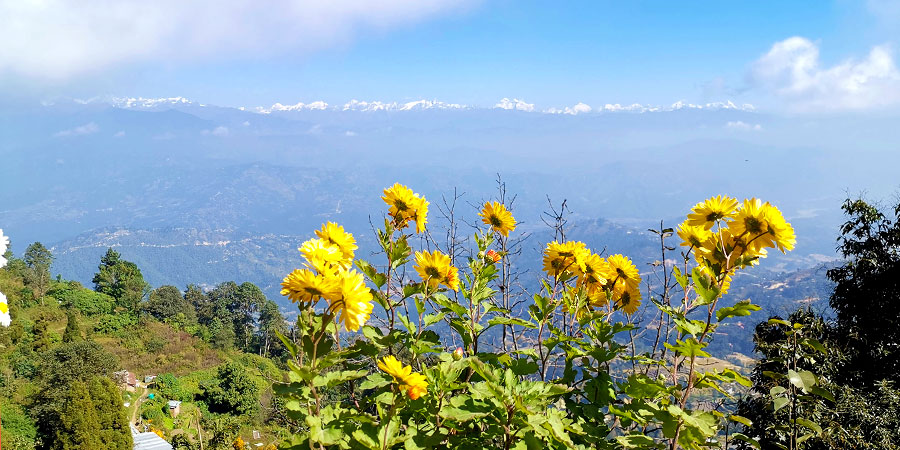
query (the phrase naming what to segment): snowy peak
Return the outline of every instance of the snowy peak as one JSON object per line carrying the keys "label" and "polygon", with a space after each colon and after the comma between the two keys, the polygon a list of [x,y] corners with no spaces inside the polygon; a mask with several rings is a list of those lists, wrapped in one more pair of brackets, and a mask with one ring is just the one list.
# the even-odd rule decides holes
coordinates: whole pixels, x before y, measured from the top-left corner
{"label": "snowy peak", "polygon": [[[114,97],[108,101],[113,106],[125,109],[154,109],[162,107],[183,106],[191,105],[206,106],[201,104],[196,104],[186,98],[178,96],[179,97],[157,98],[148,98],[138,97],[134,98]],[[85,102],[92,102],[90,100]]]}

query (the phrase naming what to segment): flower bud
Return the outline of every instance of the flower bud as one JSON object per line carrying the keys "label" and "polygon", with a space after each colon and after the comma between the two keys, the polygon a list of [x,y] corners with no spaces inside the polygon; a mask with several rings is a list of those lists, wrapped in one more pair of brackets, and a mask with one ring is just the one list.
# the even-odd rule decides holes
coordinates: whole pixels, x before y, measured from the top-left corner
{"label": "flower bud", "polygon": [[488,250],[485,256],[489,259],[495,263],[499,262],[502,258],[500,254],[495,251],[491,249],[492,250]]}
{"label": "flower bud", "polygon": [[459,347],[453,352],[452,356],[455,361],[458,361],[462,359],[464,355],[464,353],[463,348]]}

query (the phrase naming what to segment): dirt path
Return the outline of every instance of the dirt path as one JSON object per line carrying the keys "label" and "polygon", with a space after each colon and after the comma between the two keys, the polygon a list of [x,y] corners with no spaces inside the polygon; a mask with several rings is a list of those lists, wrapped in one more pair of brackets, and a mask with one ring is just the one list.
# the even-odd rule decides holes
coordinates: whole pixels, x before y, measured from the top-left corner
{"label": "dirt path", "polygon": [[136,388],[140,389],[140,393],[139,397],[135,400],[134,404],[134,408],[132,412],[132,416],[130,422],[136,426],[136,422],[140,408],[141,403],[143,402],[147,395],[147,388]]}

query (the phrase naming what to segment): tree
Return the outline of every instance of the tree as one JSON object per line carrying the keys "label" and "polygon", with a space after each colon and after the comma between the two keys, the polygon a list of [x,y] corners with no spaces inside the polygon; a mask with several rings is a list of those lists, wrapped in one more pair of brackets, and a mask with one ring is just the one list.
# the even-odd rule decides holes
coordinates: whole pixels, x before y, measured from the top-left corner
{"label": "tree", "polygon": [[276,333],[286,334],[287,328],[287,324],[277,304],[270,300],[266,300],[260,308],[259,319],[259,331],[260,337],[259,354],[268,357],[272,348],[282,349],[283,347]]}
{"label": "tree", "polygon": [[116,450],[131,450],[133,445],[128,421],[119,388],[110,378],[95,376],[90,381],[88,387],[95,414],[100,427],[99,436],[104,445],[103,449]]}
{"label": "tree", "polygon": [[102,258],[97,272],[92,280],[96,291],[107,294],[116,299],[118,305],[131,312],[137,312],[139,304],[149,291],[149,286],[144,279],[140,270],[134,263],[121,259],[120,254],[110,248]]}
{"label": "tree", "polygon": [[77,312],[70,310],[67,315],[67,324],[63,336],[63,342],[67,343],[79,341],[83,339],[78,321]]}
{"label": "tree", "polygon": [[72,383],[63,400],[62,408],[59,412],[59,421],[45,447],[55,450],[74,450],[104,448],[100,436],[101,428],[97,416],[94,412],[95,408],[88,389],[87,383],[79,380]]}
{"label": "tree", "polygon": [[830,303],[836,314],[838,344],[843,350],[847,359],[844,369],[840,375],[844,382],[858,386],[872,386],[880,380],[900,381],[900,292],[900,202],[893,210],[895,221],[890,220],[881,211],[861,200],[847,200],[842,207],[849,219],[841,228],[842,235],[839,239],[839,249],[846,259],[847,263],[828,271],[828,277],[836,284]]}
{"label": "tree", "polygon": [[40,314],[35,321],[32,330],[33,337],[32,348],[35,352],[43,352],[49,349],[51,345],[51,340],[49,326],[49,320],[44,314]]}
{"label": "tree", "polygon": [[180,325],[186,325],[196,323],[196,314],[194,309],[175,286],[167,285],[158,288],[150,292],[149,299],[143,306],[143,310],[158,319],[164,321],[181,320],[185,321]]}
{"label": "tree", "polygon": [[218,368],[216,377],[213,383],[206,386],[204,396],[211,412],[224,413],[235,415],[251,415],[258,411],[260,405],[258,398],[259,388],[249,375],[244,367],[234,362],[230,362],[223,365]]}
{"label": "tree", "polygon": [[[85,390],[92,377],[109,377],[118,364],[115,355],[104,350],[99,344],[89,341],[80,342],[66,343],[44,353],[41,357],[36,372],[37,376],[35,382],[36,388],[30,399],[30,414],[35,420],[41,440],[45,442],[56,442],[57,431],[70,402],[75,401],[71,393],[78,383],[83,383]],[[77,424],[71,424],[77,428],[82,426]],[[120,401],[118,408],[122,407]]]}
{"label": "tree", "polygon": [[53,260],[53,256],[49,249],[39,242],[35,242],[27,247],[23,260],[27,267],[25,282],[27,286],[31,288],[37,298],[41,299],[43,305],[43,298],[46,294],[51,281],[50,270]]}
{"label": "tree", "polygon": [[255,284],[248,282],[244,282],[237,288],[237,294],[233,300],[227,307],[231,313],[237,339],[242,342],[244,351],[251,351],[251,341],[254,336],[254,329],[256,325],[256,314],[259,310],[261,305],[268,301],[264,293]]}

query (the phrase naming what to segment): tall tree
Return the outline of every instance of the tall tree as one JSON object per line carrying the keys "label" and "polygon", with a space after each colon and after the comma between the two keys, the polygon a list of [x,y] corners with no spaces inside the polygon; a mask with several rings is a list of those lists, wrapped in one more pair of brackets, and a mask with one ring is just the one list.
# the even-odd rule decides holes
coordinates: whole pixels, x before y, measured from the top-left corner
{"label": "tall tree", "polygon": [[26,250],[23,259],[27,267],[25,282],[27,286],[31,288],[35,296],[40,299],[42,303],[51,282],[50,270],[53,260],[53,256],[49,249],[39,242],[33,242]]}
{"label": "tall tree", "polygon": [[237,337],[242,343],[244,351],[252,351],[251,346],[257,319],[256,315],[262,305],[268,301],[264,293],[255,284],[248,282],[244,282],[238,287],[236,296],[233,301],[229,306],[229,310],[232,316],[235,330]]}
{"label": "tall tree", "polygon": [[62,403],[59,416],[59,421],[54,430],[52,436],[47,443],[46,447],[53,450],[80,450],[106,448],[100,437],[100,424],[86,382],[78,380],[71,383]]}
{"label": "tall tree", "polygon": [[842,226],[839,249],[847,260],[844,264],[828,271],[828,277],[837,284],[829,302],[836,313],[837,336],[842,340],[838,344],[843,348],[848,360],[841,374],[843,381],[859,386],[876,382],[880,380],[900,381],[900,291],[900,203],[893,209],[894,221],[887,218],[885,214],[862,200],[847,200],[842,207],[850,219]]}
{"label": "tall tree", "polygon": [[280,333],[284,335],[287,331],[287,324],[277,304],[270,300],[266,300],[260,309],[259,318],[259,330],[260,338],[259,353],[263,356],[269,356],[270,351],[274,348],[282,348],[282,344],[276,333]]}
{"label": "tall tree", "polygon": [[83,338],[78,320],[77,314],[74,310],[69,310],[67,316],[67,324],[63,336],[63,342],[67,343],[81,341]]}
{"label": "tall tree", "polygon": [[129,425],[120,391],[114,382],[110,378],[94,376],[90,381],[88,386],[91,399],[100,429],[99,433],[101,440],[104,444],[104,449],[113,450],[131,450],[133,446]]}
{"label": "tall tree", "polygon": [[120,254],[110,248],[102,258],[97,272],[92,280],[96,291],[104,293],[116,299],[118,305],[130,312],[137,312],[138,306],[142,300],[149,292],[149,286],[144,279],[140,270],[134,263],[121,259]]}

